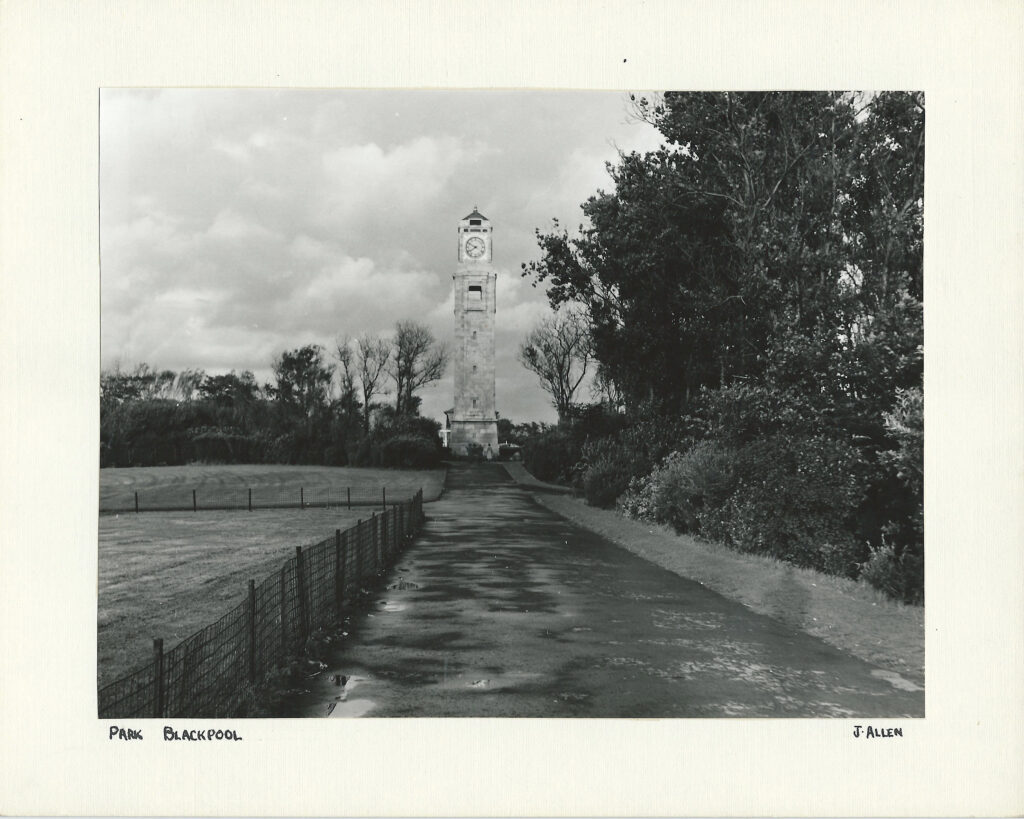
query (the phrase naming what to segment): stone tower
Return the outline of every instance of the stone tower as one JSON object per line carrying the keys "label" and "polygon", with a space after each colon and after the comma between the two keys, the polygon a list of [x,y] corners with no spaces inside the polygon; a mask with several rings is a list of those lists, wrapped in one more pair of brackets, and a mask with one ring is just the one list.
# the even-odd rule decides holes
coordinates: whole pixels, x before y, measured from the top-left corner
{"label": "stone tower", "polygon": [[496,275],[492,268],[492,229],[490,221],[475,209],[458,224],[458,267],[454,277],[454,306],[455,328],[454,363],[454,407],[449,416],[451,426],[449,445],[454,454],[463,455],[468,453],[467,444],[478,443],[486,454],[498,455],[498,440],[495,405],[494,327],[496,307]]}

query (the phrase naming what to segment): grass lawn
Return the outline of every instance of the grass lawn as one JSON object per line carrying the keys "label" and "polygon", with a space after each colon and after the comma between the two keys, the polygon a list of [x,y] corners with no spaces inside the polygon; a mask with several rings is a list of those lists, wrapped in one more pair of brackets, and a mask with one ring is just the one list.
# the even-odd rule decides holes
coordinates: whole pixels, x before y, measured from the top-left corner
{"label": "grass lawn", "polygon": [[106,515],[99,517],[98,680],[100,687],[145,664],[152,657],[152,639],[162,636],[166,651],[194,632],[212,622],[246,597],[249,578],[260,582],[294,554],[295,547],[316,543],[370,515],[373,509],[284,509],[247,512],[221,511]]}
{"label": "grass lawn", "polygon": [[298,505],[301,487],[306,501],[321,503],[328,499],[333,503],[345,502],[349,489],[353,501],[374,502],[381,498],[382,487],[386,489],[388,499],[396,501],[410,498],[422,487],[425,501],[436,500],[443,487],[445,470],[401,470],[311,466],[265,465],[189,465],[161,467],[108,468],[100,470],[100,509],[133,508],[135,491],[139,493],[140,507],[168,505],[191,506],[193,489],[197,490],[198,505],[201,509],[204,501],[246,506],[249,488],[253,489],[254,505],[286,502]]}
{"label": "grass lawn", "polygon": [[[259,582],[294,554],[295,547],[316,543],[369,517],[376,510],[368,507],[246,510],[240,511],[158,512],[107,514],[99,516],[98,577],[98,682],[100,687],[145,664],[152,656],[152,638],[163,637],[166,650],[221,616],[245,597],[249,578]],[[378,495],[381,485],[387,486],[389,501],[409,498],[422,486],[425,500],[435,499],[443,489],[444,471],[370,470],[299,466],[232,465],[109,469],[100,470],[101,502],[137,490],[158,497],[185,490],[197,485],[239,490],[250,486],[298,493],[298,487],[354,487],[361,487]]]}

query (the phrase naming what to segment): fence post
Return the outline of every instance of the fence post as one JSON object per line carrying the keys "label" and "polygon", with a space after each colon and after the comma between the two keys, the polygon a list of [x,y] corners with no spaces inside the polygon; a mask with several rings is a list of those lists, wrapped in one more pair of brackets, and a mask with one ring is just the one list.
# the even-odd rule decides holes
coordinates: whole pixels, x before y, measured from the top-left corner
{"label": "fence post", "polygon": [[197,506],[196,491],[194,488],[192,491],[193,507],[193,511],[196,512],[197,510]]}
{"label": "fence post", "polygon": [[306,588],[304,566],[304,560],[301,546],[296,546],[296,578],[300,617],[299,621],[302,643],[308,638],[309,626],[306,595]]}
{"label": "fence post", "polygon": [[252,487],[248,488],[248,511],[252,511]]}
{"label": "fence post", "polygon": [[386,512],[381,518],[382,532],[381,536],[382,546],[382,554],[384,555],[385,565],[390,558],[390,554],[388,533],[389,529],[388,524],[388,516]]}
{"label": "fence post", "polygon": [[153,642],[154,664],[154,717],[162,717],[164,709],[164,673],[163,638],[155,638]]}
{"label": "fence post", "polygon": [[339,620],[341,619],[343,607],[343,596],[344,584],[342,535],[340,529],[336,529],[335,536],[335,597],[336,613]]}
{"label": "fence post", "polygon": [[387,508],[386,497],[386,487],[382,485],[382,507],[385,512]]}
{"label": "fence post", "polygon": [[348,509],[351,509],[351,489],[349,486],[347,489],[347,503]]}
{"label": "fence post", "polygon": [[138,493],[136,490],[134,493],[134,498],[135,512],[139,514],[139,500]]}
{"label": "fence post", "polygon": [[356,566],[357,588],[357,597],[360,583],[361,584],[363,576],[363,520],[361,519],[357,522],[356,531]]}
{"label": "fence post", "polygon": [[304,508],[304,491],[303,487],[300,487],[300,509]]}
{"label": "fence post", "polygon": [[255,580],[251,578],[248,582],[248,598],[249,602],[248,613],[249,669],[249,676],[251,681],[255,682],[257,678],[256,633],[256,601]]}
{"label": "fence post", "polygon": [[374,512],[371,519],[372,537],[375,563],[374,566],[374,574],[377,574],[381,569],[382,560],[380,546],[378,513]]}
{"label": "fence post", "polygon": [[280,609],[281,631],[282,658],[287,657],[288,653],[287,626],[286,582],[284,567],[279,571],[279,589]]}

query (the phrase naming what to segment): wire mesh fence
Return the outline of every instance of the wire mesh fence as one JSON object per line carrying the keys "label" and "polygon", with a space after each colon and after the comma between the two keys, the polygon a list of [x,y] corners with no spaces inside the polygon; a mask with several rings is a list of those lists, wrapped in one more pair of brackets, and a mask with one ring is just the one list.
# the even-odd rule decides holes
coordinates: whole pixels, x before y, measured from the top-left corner
{"label": "wire mesh fence", "polygon": [[99,513],[117,513],[163,511],[247,510],[290,508],[333,508],[374,507],[386,508],[391,503],[386,485],[375,489],[366,487],[249,487],[211,485],[191,487],[172,486],[135,491],[131,490],[105,492],[100,496]]}
{"label": "wire mesh fence", "polygon": [[396,504],[307,548],[296,547],[295,555],[286,560],[281,569],[258,583],[250,580],[245,599],[215,622],[192,634],[167,652],[161,639],[155,640],[152,662],[98,690],[99,718],[154,717],[224,717],[244,685],[258,683],[266,673],[278,666],[289,656],[300,653],[310,633],[342,618],[344,611],[356,600],[362,582],[387,570],[410,540],[418,533],[423,523],[422,489],[410,501]]}

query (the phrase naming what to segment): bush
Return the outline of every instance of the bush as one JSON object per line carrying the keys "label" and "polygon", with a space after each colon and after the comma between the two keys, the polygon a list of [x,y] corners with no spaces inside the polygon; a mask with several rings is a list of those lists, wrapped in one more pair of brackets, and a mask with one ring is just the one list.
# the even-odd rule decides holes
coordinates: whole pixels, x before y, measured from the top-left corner
{"label": "bush", "polygon": [[523,460],[526,467],[537,479],[545,481],[571,483],[575,477],[575,467],[581,456],[581,444],[562,429],[553,429],[541,433],[528,439],[523,446]]}
{"label": "bush", "polygon": [[614,438],[602,438],[584,445],[579,469],[582,474],[583,488],[588,504],[604,508],[613,508],[618,497],[626,492],[632,479],[648,471],[649,465],[646,458],[631,447]]}
{"label": "bush", "polygon": [[439,465],[440,457],[440,450],[434,441],[417,435],[401,434],[387,439],[380,444],[379,451],[380,465],[386,467],[394,467],[416,469],[434,468]]}
{"label": "bush", "polygon": [[583,474],[583,487],[587,503],[600,508],[612,508],[619,496],[625,492],[629,484],[630,476],[622,468],[620,462],[613,457],[603,457],[591,462],[586,468]]}
{"label": "bush", "polygon": [[715,516],[734,490],[736,481],[733,465],[734,453],[712,441],[701,441],[692,445],[684,452],[673,452],[645,478],[634,478],[619,507],[629,515],[671,525],[679,532],[701,532],[708,535],[708,520],[716,520]]}
{"label": "bush", "polygon": [[822,413],[812,406],[805,395],[773,385],[745,384],[739,383],[716,390],[705,389],[700,396],[702,412],[709,420],[709,432],[715,439],[737,445],[755,441],[764,436],[785,432],[798,433],[816,428],[822,423]]}
{"label": "bush", "polygon": [[848,577],[857,577],[860,562],[866,557],[867,547],[853,535],[853,521],[863,496],[864,461],[856,449],[844,442],[821,436],[793,436],[778,434],[747,444],[738,451],[736,465],[737,487],[722,509],[721,526],[728,542],[740,550],[769,555],[798,565]]}
{"label": "bush", "polygon": [[697,532],[702,530],[702,519],[706,514],[716,512],[732,493],[735,485],[733,462],[734,454],[712,441],[703,441],[695,444],[684,453],[672,453],[652,476],[651,487],[652,511],[656,520],[672,525],[677,531]]}
{"label": "bush", "polygon": [[920,388],[897,389],[893,410],[882,414],[887,446],[880,451],[869,477],[868,490],[870,494],[861,511],[861,537],[873,545],[870,554],[861,565],[861,576],[868,582],[888,594],[907,603],[922,603],[924,599],[923,455],[924,422],[923,415],[923,396]]}

